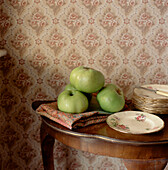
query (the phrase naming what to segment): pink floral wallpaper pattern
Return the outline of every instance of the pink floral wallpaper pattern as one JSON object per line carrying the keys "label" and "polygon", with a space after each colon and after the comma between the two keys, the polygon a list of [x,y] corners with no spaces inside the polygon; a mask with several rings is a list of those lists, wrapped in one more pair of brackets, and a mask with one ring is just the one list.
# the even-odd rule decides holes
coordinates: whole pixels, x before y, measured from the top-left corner
{"label": "pink floral wallpaper pattern", "polygon": [[[168,63],[168,0],[0,0],[0,48],[4,48],[9,52],[6,56],[0,58],[0,134],[0,169],[4,170],[23,169],[43,169],[40,148],[39,130],[40,126],[40,117],[35,114],[31,108],[31,103],[36,100],[56,99],[58,95],[69,81],[69,75],[72,69],[78,66],[83,65],[94,68],[101,71],[105,75],[106,83],[114,83],[122,88],[126,97],[131,99],[134,86],[151,83],[168,84],[168,71],[167,67]],[[101,169],[124,170],[125,168],[120,159],[98,156],[68,148],[56,141],[54,153],[56,169],[90,169],[88,170]]]}

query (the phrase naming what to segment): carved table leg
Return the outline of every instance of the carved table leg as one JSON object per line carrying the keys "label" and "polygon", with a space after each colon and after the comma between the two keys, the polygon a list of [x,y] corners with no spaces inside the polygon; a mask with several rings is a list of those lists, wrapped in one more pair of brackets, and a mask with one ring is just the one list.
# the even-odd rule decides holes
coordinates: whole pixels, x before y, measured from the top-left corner
{"label": "carved table leg", "polygon": [[46,127],[45,126],[43,122],[42,122],[40,131],[41,145],[42,155],[44,170],[54,170],[54,163],[53,154],[53,150],[55,139],[47,133],[46,129],[48,128]]}
{"label": "carved table leg", "polygon": [[126,166],[127,170],[164,170],[165,166],[166,168],[167,162],[168,160],[166,159],[150,160],[130,160],[124,159],[126,160],[123,160],[124,165]]}

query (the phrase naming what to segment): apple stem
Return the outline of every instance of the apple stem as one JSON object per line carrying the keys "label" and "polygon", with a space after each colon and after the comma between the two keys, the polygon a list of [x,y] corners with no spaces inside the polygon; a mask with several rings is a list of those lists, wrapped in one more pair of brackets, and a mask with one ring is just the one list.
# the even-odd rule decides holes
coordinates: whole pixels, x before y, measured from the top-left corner
{"label": "apple stem", "polygon": [[121,91],[122,90],[118,89],[116,90],[119,95],[121,95]]}
{"label": "apple stem", "polygon": [[86,67],[82,67],[87,70],[90,68]]}

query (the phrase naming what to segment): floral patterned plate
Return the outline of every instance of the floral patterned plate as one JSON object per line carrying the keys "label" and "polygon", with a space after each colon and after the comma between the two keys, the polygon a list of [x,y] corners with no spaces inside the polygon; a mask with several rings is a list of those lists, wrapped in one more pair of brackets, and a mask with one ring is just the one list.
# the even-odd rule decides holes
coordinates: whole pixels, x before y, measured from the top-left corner
{"label": "floral patterned plate", "polygon": [[116,130],[124,133],[139,134],[144,134],[156,132],[164,128],[164,121],[156,115],[140,111],[124,111],[122,112],[118,112],[109,116],[108,115],[107,121],[106,119],[108,125],[112,128]]}

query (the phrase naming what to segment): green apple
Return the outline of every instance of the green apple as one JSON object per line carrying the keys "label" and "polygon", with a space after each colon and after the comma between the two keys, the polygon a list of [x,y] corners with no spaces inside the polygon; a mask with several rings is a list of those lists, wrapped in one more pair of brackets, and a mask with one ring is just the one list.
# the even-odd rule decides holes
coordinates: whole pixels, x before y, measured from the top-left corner
{"label": "green apple", "polygon": [[70,83],[78,90],[87,93],[93,93],[98,91],[104,86],[105,80],[104,76],[101,72],[94,69],[85,67],[83,66],[79,66],[72,70],[72,72],[70,74]]}
{"label": "green apple", "polygon": [[[78,90],[71,84],[67,84],[64,89],[65,90]],[[92,94],[90,93],[81,92],[87,97],[88,101],[89,102],[90,102],[92,98]]]}
{"label": "green apple", "polygon": [[125,104],[125,100],[123,92],[120,88],[113,84],[108,84],[103,88],[102,88],[100,92],[97,95],[97,100],[100,106],[104,111],[111,112],[117,112],[123,109],[123,108]]}
{"label": "green apple", "polygon": [[65,90],[78,90],[71,84],[67,84],[64,89]]}
{"label": "green apple", "polygon": [[80,113],[86,111],[88,109],[88,105],[89,105],[87,97],[82,93],[80,91],[76,90],[66,90],[62,92],[59,95],[57,100],[58,108],[61,111],[71,113]]}

